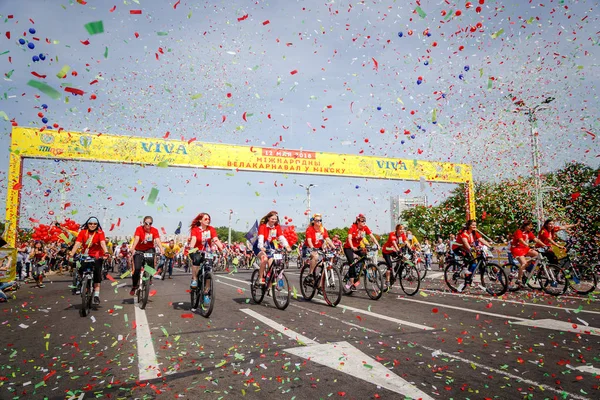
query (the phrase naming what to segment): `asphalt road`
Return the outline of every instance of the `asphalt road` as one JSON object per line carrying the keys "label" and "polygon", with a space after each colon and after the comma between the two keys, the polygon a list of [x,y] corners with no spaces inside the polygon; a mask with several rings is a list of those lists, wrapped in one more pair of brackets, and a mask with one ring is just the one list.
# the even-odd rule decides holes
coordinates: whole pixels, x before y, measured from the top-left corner
{"label": "asphalt road", "polygon": [[[585,297],[571,294],[557,298],[528,290],[494,299],[476,288],[465,294],[450,294],[439,272],[433,271],[415,296],[406,297],[398,286],[375,302],[362,290],[343,298],[338,308],[328,307],[322,300],[304,301],[299,292],[285,311],[277,310],[269,296],[259,305],[250,300],[250,272],[220,273],[216,279],[216,307],[209,320],[189,310],[189,276],[178,270],[172,280],[154,281],[153,292],[146,310],[140,310],[129,295],[130,279],[103,282],[100,306],[84,319],[78,315],[80,297],[69,294],[70,277],[50,276],[44,289],[23,285],[14,299],[1,305],[0,399],[182,398],[317,399],[335,398],[368,399],[434,398],[439,399],[520,399],[525,398],[600,399],[600,303],[597,295]],[[298,288],[299,272],[294,266],[287,272],[290,283]]]}

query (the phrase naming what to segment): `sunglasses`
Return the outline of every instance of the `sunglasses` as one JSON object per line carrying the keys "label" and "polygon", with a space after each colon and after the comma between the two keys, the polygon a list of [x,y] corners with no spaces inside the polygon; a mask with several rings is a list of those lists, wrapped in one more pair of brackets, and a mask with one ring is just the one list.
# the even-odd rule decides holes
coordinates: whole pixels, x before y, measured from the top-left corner
{"label": "sunglasses", "polygon": [[88,222],[88,225],[98,225],[98,223],[92,222]]}
{"label": "sunglasses", "polygon": [[322,220],[320,219],[315,219],[314,222],[322,222]]}
{"label": "sunglasses", "polygon": [[152,222],[144,222],[144,225],[146,225],[150,226],[154,223]]}
{"label": "sunglasses", "polygon": [[364,223],[366,223],[366,220],[364,219],[360,220],[359,221],[359,222]]}

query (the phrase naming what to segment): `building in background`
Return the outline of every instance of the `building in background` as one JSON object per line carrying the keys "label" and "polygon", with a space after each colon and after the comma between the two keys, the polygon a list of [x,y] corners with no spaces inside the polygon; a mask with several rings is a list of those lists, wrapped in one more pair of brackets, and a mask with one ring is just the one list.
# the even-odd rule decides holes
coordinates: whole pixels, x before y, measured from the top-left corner
{"label": "building in background", "polygon": [[396,224],[401,223],[405,224],[406,222],[401,219],[402,212],[408,209],[413,208],[417,206],[427,206],[427,196],[414,197],[410,198],[406,198],[399,196],[390,196],[390,201],[391,231],[395,229]]}

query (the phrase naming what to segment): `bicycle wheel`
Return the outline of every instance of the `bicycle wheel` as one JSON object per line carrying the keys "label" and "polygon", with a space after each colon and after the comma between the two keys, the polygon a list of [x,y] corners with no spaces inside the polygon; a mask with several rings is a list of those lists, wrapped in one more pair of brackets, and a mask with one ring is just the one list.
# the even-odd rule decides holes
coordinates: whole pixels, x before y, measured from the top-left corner
{"label": "bicycle wheel", "polygon": [[80,310],[80,315],[85,318],[89,313],[92,294],[91,290],[92,286],[91,278],[88,276],[84,276],[81,289],[81,294],[82,306]]}
{"label": "bicycle wheel", "polygon": [[540,285],[542,289],[546,293],[554,296],[558,296],[565,293],[569,285],[569,282],[563,269],[553,264],[548,264],[539,278]]}
{"label": "bicycle wheel", "polygon": [[526,278],[526,285],[530,288],[535,290],[539,290],[542,289],[541,282],[543,273],[542,273],[538,271],[532,276],[530,271],[529,275],[530,274],[529,278]]}
{"label": "bicycle wheel", "polygon": [[161,270],[161,274],[160,276],[161,280],[164,280],[166,275],[166,270],[167,270],[166,266],[166,262],[165,261],[162,265]]}
{"label": "bicycle wheel", "polygon": [[[310,265],[305,265],[301,268],[300,275],[300,287],[302,295],[305,300],[311,300],[314,296],[316,292],[316,285],[314,281],[314,275],[311,283],[309,276],[310,276],[309,270],[310,272]],[[321,267],[316,267],[319,268]]]}
{"label": "bicycle wheel", "polygon": [[427,274],[427,270],[423,261],[417,260],[414,264],[419,274],[421,280],[424,280]]}
{"label": "bicycle wheel", "polygon": [[199,299],[199,292],[198,288],[193,288],[191,289],[190,290],[190,307],[191,311],[195,311],[198,307]]}
{"label": "bicycle wheel", "polygon": [[282,269],[278,276],[273,276],[272,290],[273,300],[277,308],[281,310],[285,310],[289,304],[291,293],[289,289],[289,284],[287,278],[285,274]]}
{"label": "bicycle wheel", "polygon": [[507,292],[515,292],[519,290],[521,286],[517,285],[518,271],[518,267],[511,263],[506,263],[501,267],[505,271],[509,271],[507,274]]}
{"label": "bicycle wheel", "polygon": [[211,314],[213,310],[215,302],[215,297],[213,281],[214,281],[213,276],[211,272],[208,272],[203,275],[203,281],[201,287],[205,290],[199,295],[203,297],[203,301],[200,307],[200,314],[204,317],[208,318]]}
{"label": "bicycle wheel", "polygon": [[257,286],[256,283],[259,279],[259,275],[260,271],[256,268],[251,275],[251,280],[250,284],[251,288],[251,294],[252,298],[257,304],[261,303],[264,297],[265,293],[265,286]]}
{"label": "bicycle wheel", "polygon": [[342,293],[342,283],[339,271],[334,266],[329,266],[324,269],[322,277],[322,290],[323,296],[325,300],[330,306],[334,307],[338,305],[341,299]]}
{"label": "bicycle wheel", "polygon": [[506,274],[503,268],[496,263],[487,263],[483,268],[481,275],[481,283],[482,285],[490,295],[496,296],[500,296],[504,294],[507,290],[508,286],[508,279]]}
{"label": "bicycle wheel", "polygon": [[411,296],[415,295],[419,291],[421,281],[419,273],[416,267],[409,265],[405,265],[400,272],[399,277],[400,285],[405,294]]}
{"label": "bicycle wheel", "polygon": [[348,295],[352,292],[351,289],[347,289],[346,286],[350,282],[349,269],[349,264],[346,262],[344,262],[341,267],[340,272],[341,278],[342,276],[342,290],[344,294]]}
{"label": "bicycle wheel", "polygon": [[598,278],[594,272],[594,268],[590,267],[586,267],[580,264],[572,264],[570,269],[565,270],[568,274],[568,279],[570,285],[576,293],[581,294],[587,294],[593,291],[596,287],[598,282]]}
{"label": "bicycle wheel", "polygon": [[464,287],[464,278],[460,277],[461,267],[454,261],[450,261],[446,266],[444,273],[444,278],[447,285],[451,290],[453,292],[459,292],[459,289],[461,286]]}
{"label": "bicycle wheel", "polygon": [[375,264],[368,264],[365,271],[364,280],[365,289],[369,297],[374,300],[378,300],[382,296],[383,290],[383,280],[381,274]]}

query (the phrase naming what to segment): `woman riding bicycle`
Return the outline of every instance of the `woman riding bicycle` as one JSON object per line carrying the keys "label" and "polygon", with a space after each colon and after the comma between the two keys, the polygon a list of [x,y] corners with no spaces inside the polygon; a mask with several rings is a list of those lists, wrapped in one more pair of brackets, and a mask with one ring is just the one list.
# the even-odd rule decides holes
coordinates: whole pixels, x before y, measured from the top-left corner
{"label": "woman riding bicycle", "polygon": [[457,235],[456,240],[457,243],[453,245],[452,249],[455,255],[464,257],[464,264],[462,273],[464,276],[468,276],[472,274],[476,266],[475,259],[473,255],[474,246],[475,247],[482,245],[491,246],[477,231],[477,222],[473,219],[471,219],[466,222],[465,226],[461,229]]}
{"label": "woman riding bicycle", "polygon": [[163,249],[158,230],[152,226],[153,222],[153,218],[150,216],[145,216],[143,220],[143,225],[137,227],[134,234],[133,242],[130,247],[130,255],[133,259],[132,262],[134,270],[132,277],[132,288],[130,292],[130,296],[134,296],[138,286],[141,273],[141,269],[144,263],[144,257],[143,253],[155,253],[157,247],[159,249],[161,256],[163,253]]}
{"label": "woman riding bicycle", "polygon": [[81,247],[83,256],[91,257],[95,259],[93,274],[94,291],[93,302],[97,306],[100,302],[100,285],[102,278],[102,268],[104,256],[108,254],[108,249],[106,245],[104,233],[96,217],[90,217],[81,227],[81,229],[77,236],[75,243],[68,256],[71,260]]}
{"label": "woman riding bicycle", "polygon": [[378,247],[376,238],[366,224],[366,218],[363,214],[359,214],[349,230],[347,239],[344,245],[344,253],[347,259],[349,266],[349,281],[345,289],[355,291],[360,282],[358,279],[356,265],[354,265],[354,255],[356,254],[360,257],[364,255],[365,253],[364,249],[360,249],[361,244],[368,234],[373,241],[374,246]]}
{"label": "woman riding bicycle", "polygon": [[310,268],[309,275],[309,284],[311,284],[310,279],[314,278],[313,273],[319,260],[319,255],[317,251],[319,249],[330,249],[334,250],[334,246],[330,238],[329,238],[327,230],[323,227],[321,214],[314,214],[308,227],[305,233],[306,238],[304,246],[308,249]]}
{"label": "woman riding bicycle", "polygon": [[545,245],[532,233],[533,226],[532,222],[528,220],[525,220],[517,231],[513,235],[511,245],[511,254],[519,263],[519,268],[517,280],[517,285],[522,286],[523,284],[522,279],[525,268],[529,263],[526,258],[531,256],[532,260],[539,255],[536,250],[529,248],[529,241],[533,241],[541,246]]}
{"label": "woman riding bicycle", "polygon": [[536,247],[545,247],[548,249],[541,253],[549,260],[550,264],[558,264],[558,259],[551,246],[555,246],[561,249],[565,249],[565,246],[557,243],[554,239],[557,232],[571,228],[577,226],[577,224],[568,225],[562,226],[556,226],[553,219],[547,219],[544,223],[538,235],[538,239],[544,244],[542,246],[538,244]]}
{"label": "woman riding bicycle", "polygon": [[[216,246],[222,253],[223,249],[223,245],[218,238],[216,230],[214,227],[210,226],[211,218],[208,213],[199,213],[194,219],[190,225],[190,257],[192,261],[192,273],[191,288],[195,289],[198,285],[198,276],[199,268],[202,264],[204,260],[204,251],[210,251],[212,246]],[[210,287],[207,283],[204,288]]]}
{"label": "woman riding bicycle", "polygon": [[400,255],[400,247],[406,245],[407,241],[406,233],[402,224],[397,224],[394,231],[390,233],[386,242],[383,246],[382,251],[383,257],[387,265],[386,278],[386,287],[384,287],[384,291],[388,291],[391,286],[390,279],[392,272],[393,267],[392,260],[392,255]]}
{"label": "woman riding bicycle", "polygon": [[286,249],[289,253],[291,249],[286,239],[283,234],[279,221],[278,214],[276,211],[271,211],[260,220],[260,224],[258,230],[258,239],[256,243],[254,251],[260,262],[259,274],[260,280],[256,280],[261,285],[265,285],[265,279],[264,274],[267,264],[271,257],[266,254],[267,247],[273,247],[274,245],[273,241],[278,240]]}

